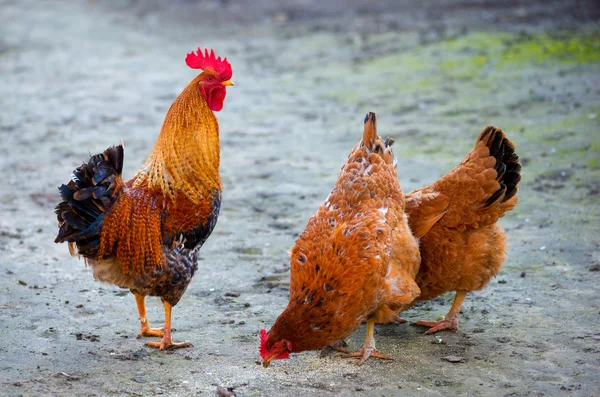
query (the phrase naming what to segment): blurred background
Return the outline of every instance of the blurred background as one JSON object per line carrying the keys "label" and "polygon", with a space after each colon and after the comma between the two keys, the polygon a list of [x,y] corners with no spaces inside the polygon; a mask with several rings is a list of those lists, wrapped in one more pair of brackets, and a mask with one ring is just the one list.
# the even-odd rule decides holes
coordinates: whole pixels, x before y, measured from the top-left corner
{"label": "blurred background", "polygon": [[[45,2],[0,0],[0,336],[0,395],[212,395],[219,384],[240,395],[516,395],[520,396],[593,395],[600,389],[599,364],[600,190],[600,4],[596,1],[251,1],[57,1]],[[454,167],[471,149],[479,132],[490,123],[502,128],[515,143],[524,166],[519,205],[502,220],[511,247],[502,272],[483,291],[467,296],[461,316],[461,332],[424,336],[421,328],[404,325],[377,325],[378,346],[397,359],[392,362],[369,361],[361,368],[334,355],[322,358],[310,351],[263,369],[258,363],[258,330],[271,324],[287,303],[289,267],[287,252],[335,183],[340,166],[360,136],[365,112],[377,112],[380,135],[394,137],[400,183],[406,192],[430,183]],[[229,89],[224,109],[218,115],[221,131],[221,171],[224,185],[221,215],[213,235],[202,248],[199,272],[174,313],[175,339],[191,341],[196,347],[167,354],[145,348],[136,336],[139,321],[129,292],[93,281],[90,269],[68,255],[67,247],[54,245],[57,188],[82,161],[123,139],[125,143],[125,176],[129,179],[149,155],[169,105],[196,73],[184,65],[185,54],[199,47],[213,48],[232,63],[235,86]],[[410,321],[444,315],[453,297],[451,293],[406,312]],[[159,300],[148,302],[151,323],[163,321]],[[352,347],[359,347],[362,331],[348,339]],[[453,364],[442,359],[452,354],[465,360]]]}

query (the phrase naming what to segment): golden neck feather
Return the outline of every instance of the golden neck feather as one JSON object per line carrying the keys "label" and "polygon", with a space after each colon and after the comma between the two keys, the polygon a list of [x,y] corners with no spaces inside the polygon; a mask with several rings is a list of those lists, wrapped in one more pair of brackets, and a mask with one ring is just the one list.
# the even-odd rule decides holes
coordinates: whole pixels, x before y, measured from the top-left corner
{"label": "golden neck feather", "polygon": [[151,155],[135,177],[133,187],[147,186],[151,190],[160,190],[165,197],[170,197],[174,202],[180,194],[184,194],[189,200],[196,204],[200,202],[201,198],[211,196],[216,189],[221,190],[221,182],[219,174],[220,152],[218,123],[213,111],[209,108],[206,99],[199,89],[198,84],[200,77],[194,78],[172,104],[166,116],[160,133]]}

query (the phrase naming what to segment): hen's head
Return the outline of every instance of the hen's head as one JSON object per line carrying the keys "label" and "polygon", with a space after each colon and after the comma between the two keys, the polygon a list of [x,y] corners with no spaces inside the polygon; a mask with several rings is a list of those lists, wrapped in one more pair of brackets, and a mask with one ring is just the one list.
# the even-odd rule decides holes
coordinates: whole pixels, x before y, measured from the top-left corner
{"label": "hen's head", "polygon": [[[265,329],[261,329],[260,334],[260,354],[263,361],[263,367],[267,368],[271,361],[275,359],[285,359],[289,357],[289,353],[292,352],[292,343],[285,339],[283,339],[274,343],[269,343],[269,335]],[[270,345],[270,348],[267,346]]]}
{"label": "hen's head", "polygon": [[219,111],[223,108],[223,104],[226,94],[226,87],[235,85],[231,82],[232,72],[231,66],[226,58],[216,57],[213,50],[204,49],[204,54],[199,47],[196,53],[192,52],[186,55],[186,63],[190,68],[203,70],[199,77],[198,85],[201,92],[205,97],[210,108],[214,111]]}

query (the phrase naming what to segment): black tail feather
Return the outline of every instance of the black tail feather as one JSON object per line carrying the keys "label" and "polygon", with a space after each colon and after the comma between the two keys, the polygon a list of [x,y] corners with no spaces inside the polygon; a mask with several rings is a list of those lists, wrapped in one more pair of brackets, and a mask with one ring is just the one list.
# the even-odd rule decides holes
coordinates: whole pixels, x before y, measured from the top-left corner
{"label": "black tail feather", "polygon": [[91,156],[90,160],[74,170],[72,180],[66,185],[59,186],[62,201],[56,206],[55,211],[59,224],[59,230],[55,242],[59,243],[63,242],[76,243],[79,254],[96,258],[100,242],[100,232],[104,219],[104,213],[110,208],[117,198],[118,194],[114,190],[115,186],[123,186],[114,182],[121,177],[124,153],[123,145],[110,147],[103,153]]}
{"label": "black tail feather", "polygon": [[501,129],[491,126],[487,126],[480,135],[479,140],[484,141],[489,149],[491,156],[495,157],[496,161],[495,169],[498,174],[498,180],[500,184],[500,189],[493,194],[485,203],[486,207],[491,205],[502,197],[502,203],[507,201],[516,195],[518,191],[518,185],[521,179],[521,165],[518,156],[515,151],[515,146],[513,142],[509,140]]}

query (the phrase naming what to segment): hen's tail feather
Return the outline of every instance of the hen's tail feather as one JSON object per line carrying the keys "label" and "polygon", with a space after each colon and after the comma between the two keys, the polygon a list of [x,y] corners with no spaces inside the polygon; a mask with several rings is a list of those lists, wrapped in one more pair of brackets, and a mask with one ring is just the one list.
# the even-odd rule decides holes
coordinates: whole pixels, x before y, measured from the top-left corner
{"label": "hen's tail feather", "polygon": [[363,137],[360,145],[368,148],[370,152],[379,154],[383,159],[385,163],[395,165],[396,161],[390,146],[395,142],[393,138],[389,137],[384,140],[377,134],[377,125],[376,114],[372,112],[368,112],[364,120],[364,128]]}
{"label": "hen's tail feather", "polygon": [[509,140],[501,129],[491,126],[487,126],[479,136],[478,141],[483,141],[489,149],[490,156],[493,156],[496,160],[496,164],[494,168],[497,172],[497,177],[500,187],[495,193],[486,200],[483,207],[488,207],[499,200],[503,203],[509,200],[517,194],[518,190],[518,185],[521,179],[521,166],[518,155],[515,152],[515,146],[513,142]]}
{"label": "hen's tail feather", "polygon": [[60,186],[59,189],[62,201],[56,206],[55,211],[59,224],[59,230],[55,242],[59,243],[64,242],[75,243],[79,254],[88,257],[96,258],[100,244],[100,231],[103,225],[105,212],[111,207],[116,200],[119,192],[123,185],[121,177],[124,153],[122,144],[108,148],[104,153],[92,156],[88,162],[75,169],[71,180],[68,184]]}
{"label": "hen's tail feather", "polygon": [[366,147],[371,147],[377,137],[376,115],[372,112],[368,112],[365,118],[364,122],[363,143]]}

